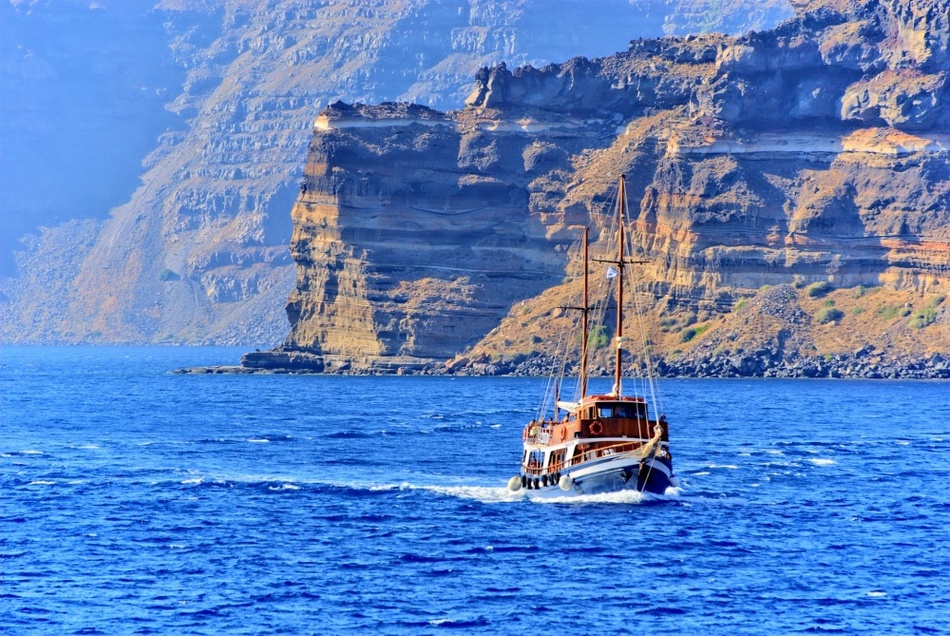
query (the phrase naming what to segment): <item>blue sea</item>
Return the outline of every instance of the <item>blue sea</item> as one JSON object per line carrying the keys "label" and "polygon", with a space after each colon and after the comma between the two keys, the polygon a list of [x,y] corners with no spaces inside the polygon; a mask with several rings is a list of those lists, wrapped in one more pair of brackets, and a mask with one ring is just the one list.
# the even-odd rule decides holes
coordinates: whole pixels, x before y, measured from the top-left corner
{"label": "blue sea", "polygon": [[505,634],[950,634],[950,383],[914,381],[664,380],[660,385],[670,426],[671,450],[682,488],[643,499],[635,493],[540,499],[535,492],[507,493],[505,483],[518,470],[522,425],[535,414],[545,381],[519,378],[174,375],[169,370],[193,364],[235,364],[242,350],[218,348],[3,348],[0,353],[0,626],[4,634],[411,634],[438,633]]}

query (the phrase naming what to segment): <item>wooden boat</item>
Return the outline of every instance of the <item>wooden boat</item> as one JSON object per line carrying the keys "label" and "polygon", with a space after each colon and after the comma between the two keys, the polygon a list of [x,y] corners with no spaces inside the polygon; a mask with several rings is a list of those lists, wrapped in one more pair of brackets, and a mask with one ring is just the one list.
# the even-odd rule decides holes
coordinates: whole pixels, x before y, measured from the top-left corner
{"label": "wooden boat", "polygon": [[[664,415],[652,419],[646,395],[623,395],[622,360],[627,341],[624,335],[624,285],[629,267],[638,262],[625,257],[625,178],[621,177],[617,201],[618,252],[615,258],[592,260],[609,265],[606,272],[616,300],[614,375],[613,388],[608,394],[588,394],[588,353],[590,336],[589,271],[588,229],[583,233],[584,275],[583,304],[579,307],[563,308],[581,311],[581,344],[577,399],[573,401],[560,401],[554,388],[553,408],[541,408],[548,413],[528,423],[523,430],[523,455],[520,473],[509,480],[508,487],[511,491],[528,490],[593,494],[626,490],[663,494],[678,483],[674,475],[669,447],[668,424]],[[656,389],[648,363],[643,386],[655,404]],[[560,379],[555,379],[555,387],[560,386]]]}

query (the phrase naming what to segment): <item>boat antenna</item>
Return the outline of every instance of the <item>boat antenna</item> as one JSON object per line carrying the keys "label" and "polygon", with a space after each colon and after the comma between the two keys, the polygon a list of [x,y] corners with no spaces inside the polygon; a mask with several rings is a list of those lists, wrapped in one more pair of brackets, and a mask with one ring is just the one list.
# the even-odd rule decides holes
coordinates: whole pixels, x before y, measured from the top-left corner
{"label": "boat antenna", "polygon": [[616,353],[615,366],[615,379],[612,394],[617,397],[622,396],[622,356],[623,334],[623,286],[624,272],[624,210],[626,206],[625,181],[625,175],[621,174],[617,210],[619,238],[618,242],[617,275],[617,291],[616,295],[617,309],[615,340]]}

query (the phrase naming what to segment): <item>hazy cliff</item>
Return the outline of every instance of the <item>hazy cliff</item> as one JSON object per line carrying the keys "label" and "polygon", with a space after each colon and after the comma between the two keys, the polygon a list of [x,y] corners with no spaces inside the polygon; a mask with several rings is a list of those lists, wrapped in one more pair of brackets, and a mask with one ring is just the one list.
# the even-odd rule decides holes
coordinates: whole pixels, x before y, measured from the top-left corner
{"label": "hazy cliff", "polygon": [[[669,372],[690,371],[729,353],[746,372],[794,372],[809,360],[851,356],[879,344],[878,362],[933,368],[950,349],[950,328],[943,300],[950,282],[950,130],[947,1],[869,1],[858,3],[799,2],[799,16],[773,29],[736,37],[716,35],[633,41],[628,50],[608,57],[512,70],[503,65],[481,71],[465,109],[446,113],[397,105],[371,107],[330,106],[319,119],[309,148],[306,177],[293,211],[297,283],[287,309],[293,327],[282,349],[247,357],[248,366],[377,367],[434,364],[456,352],[455,369],[487,362],[506,369],[553,351],[552,336],[568,317],[550,308],[572,303],[566,292],[578,268],[570,246],[587,223],[597,239],[605,218],[601,213],[619,174],[626,172],[640,250],[649,262],[643,269],[652,321],[647,329]],[[744,332],[751,306],[780,317]]]}
{"label": "hazy cliff", "polygon": [[[542,63],[578,55],[604,55],[624,47],[629,38],[703,28],[741,29],[772,24],[789,13],[785,1],[714,3],[649,0],[544,1],[420,0],[230,0],[214,4],[197,0],[137,0],[115,3],[4,0],[0,5],[2,58],[0,189],[3,230],[0,234],[0,338],[7,342],[211,342],[276,343],[287,333],[283,305],[294,284],[294,267],[286,247],[291,237],[290,211],[299,186],[313,120],[324,106],[339,99],[362,102],[409,100],[443,108],[459,106],[471,88],[473,74],[483,65]],[[14,276],[12,252],[23,234],[29,233]]]}

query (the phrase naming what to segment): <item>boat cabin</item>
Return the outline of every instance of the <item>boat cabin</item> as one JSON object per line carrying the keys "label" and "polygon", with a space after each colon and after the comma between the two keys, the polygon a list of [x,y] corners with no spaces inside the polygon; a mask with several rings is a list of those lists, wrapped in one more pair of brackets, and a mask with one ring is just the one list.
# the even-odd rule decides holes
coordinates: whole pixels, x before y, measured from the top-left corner
{"label": "boat cabin", "polygon": [[648,439],[652,436],[654,423],[649,420],[647,406],[643,397],[588,396],[584,399],[574,413],[579,424],[577,437],[611,437]]}
{"label": "boat cabin", "polygon": [[617,398],[610,396],[592,396],[585,399],[577,413],[581,420],[600,420],[617,418],[638,419],[647,419],[647,406],[643,398]]}
{"label": "boat cabin", "polygon": [[559,421],[551,419],[531,422],[525,429],[524,438],[533,448],[526,447],[521,461],[526,475],[538,475],[557,472],[571,465],[610,454],[629,451],[638,448],[654,436],[657,424],[663,429],[661,440],[668,441],[668,433],[664,417],[656,421],[649,420],[647,405],[643,397],[620,397],[605,395],[586,396],[580,403],[558,403],[559,408],[567,410],[567,415]]}

